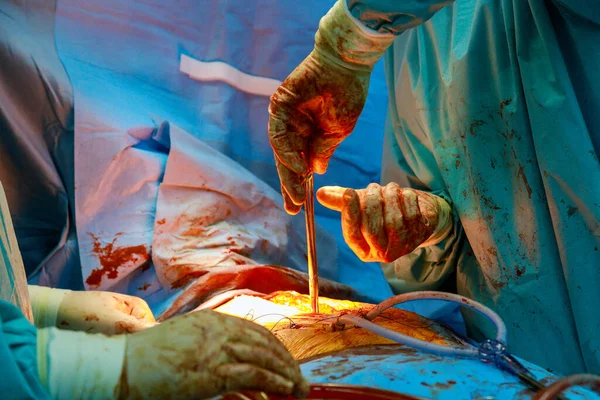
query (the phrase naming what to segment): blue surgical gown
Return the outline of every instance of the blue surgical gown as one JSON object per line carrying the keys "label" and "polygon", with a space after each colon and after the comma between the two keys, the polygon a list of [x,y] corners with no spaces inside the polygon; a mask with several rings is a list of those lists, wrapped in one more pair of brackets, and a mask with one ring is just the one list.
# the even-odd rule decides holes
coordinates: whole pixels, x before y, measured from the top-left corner
{"label": "blue surgical gown", "polygon": [[[456,224],[453,233],[440,245],[420,249],[382,268],[396,292],[437,288],[452,276],[460,293],[488,305],[500,314],[508,326],[508,349],[531,362],[561,373],[600,372],[600,167],[597,156],[600,149],[600,95],[600,3],[580,0],[491,0],[444,2],[437,1],[348,0],[349,11],[371,29],[399,34],[385,58],[390,101],[382,175],[384,183],[394,181],[406,186],[433,192],[452,202]],[[473,333],[492,334],[471,315],[466,315]]]}
{"label": "blue surgical gown", "polygon": [[50,398],[39,381],[37,370],[36,328],[30,324],[17,307],[4,300],[0,300],[0,358],[2,367],[0,377],[0,392],[5,400],[25,400],[30,399],[41,400]]}

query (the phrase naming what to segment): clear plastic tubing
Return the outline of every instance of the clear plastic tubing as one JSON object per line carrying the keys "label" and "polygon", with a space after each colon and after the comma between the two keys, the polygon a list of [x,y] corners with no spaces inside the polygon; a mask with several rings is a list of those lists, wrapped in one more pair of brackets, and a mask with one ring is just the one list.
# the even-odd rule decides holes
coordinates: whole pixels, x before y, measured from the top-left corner
{"label": "clear plastic tubing", "polygon": [[348,314],[342,315],[339,319],[339,323],[355,325],[367,330],[373,333],[402,344],[427,352],[442,356],[447,356],[469,358],[479,358],[479,349],[474,347],[472,348],[458,348],[440,345],[423,341],[394,331],[370,322],[384,311],[389,308],[402,303],[419,300],[441,300],[453,302],[469,308],[485,316],[493,322],[496,328],[496,340],[502,344],[506,344],[506,327],[499,315],[492,310],[479,303],[459,295],[447,293],[431,291],[422,291],[398,295],[392,297],[382,302],[376,306],[363,318],[353,315]]}

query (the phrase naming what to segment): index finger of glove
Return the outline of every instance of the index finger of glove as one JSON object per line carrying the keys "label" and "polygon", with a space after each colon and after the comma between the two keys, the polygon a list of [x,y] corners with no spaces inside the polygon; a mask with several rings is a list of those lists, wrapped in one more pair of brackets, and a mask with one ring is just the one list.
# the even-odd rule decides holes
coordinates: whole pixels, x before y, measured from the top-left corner
{"label": "index finger of glove", "polygon": [[296,214],[300,210],[300,206],[303,204],[306,197],[305,184],[305,176],[297,174],[278,160],[276,160],[276,165],[282,188],[282,193],[287,211],[292,213],[296,210]]}
{"label": "index finger of glove", "polygon": [[347,188],[335,186],[325,186],[318,189],[316,193],[317,200],[324,206],[332,210],[336,211],[341,212],[343,207],[344,201],[344,193],[346,192]]}
{"label": "index finger of glove", "polygon": [[284,208],[287,213],[291,215],[296,215],[301,211],[302,207],[301,205],[296,205],[291,198],[284,186],[281,183],[281,192],[284,202]]}

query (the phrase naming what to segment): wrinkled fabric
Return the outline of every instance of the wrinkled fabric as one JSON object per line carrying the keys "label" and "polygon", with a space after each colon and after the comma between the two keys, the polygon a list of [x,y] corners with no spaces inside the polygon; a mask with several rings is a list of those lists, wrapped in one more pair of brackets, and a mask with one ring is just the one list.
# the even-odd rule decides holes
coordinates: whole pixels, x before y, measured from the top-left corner
{"label": "wrinkled fabric", "polygon": [[[193,273],[193,267],[230,266],[248,264],[262,265],[271,263],[279,265],[290,264],[300,269],[306,262],[306,254],[297,250],[306,248],[305,238],[292,230],[291,218],[283,217],[279,196],[267,185],[217,151],[175,126],[163,124],[161,132],[169,134],[171,146],[164,176],[159,191],[153,245],[153,260],[164,287],[174,285],[183,279],[181,272],[184,266]],[[335,243],[331,240],[327,244],[335,249]]]}
{"label": "wrinkled fabric", "polygon": [[0,298],[0,360],[2,367],[2,372],[0,376],[0,389],[3,399],[10,400],[38,400],[51,399],[42,386],[38,378],[37,361],[36,328],[30,324],[16,306]]}
{"label": "wrinkled fabric", "polygon": [[387,34],[391,33],[397,35],[404,31],[422,24],[435,15],[435,13],[445,6],[452,3],[454,0],[404,0],[400,6],[397,1],[391,0],[341,0],[346,2],[349,11],[351,15],[367,27],[382,34]]}
{"label": "wrinkled fabric", "polygon": [[33,315],[29,298],[25,272],[3,187],[0,181],[0,362],[2,369],[0,376],[0,391],[7,400],[44,399],[49,397],[38,380],[37,361],[36,329],[33,325]]}
{"label": "wrinkled fabric", "polygon": [[[600,43],[600,6],[580,1],[484,1],[458,2],[439,11],[430,21],[399,36],[385,60],[390,98],[382,180],[438,194],[452,203],[455,213],[455,231],[444,242],[415,252],[383,267],[396,292],[436,288],[456,271],[458,292],[494,308],[507,323],[509,350],[528,360],[564,374],[586,371],[600,373],[600,315],[595,308],[600,301],[600,167],[597,155],[600,148],[600,85],[595,72],[600,62],[600,52],[592,50]],[[396,1],[349,1],[372,28],[394,25],[389,6],[403,11]],[[470,329],[491,333],[479,323]]]}
{"label": "wrinkled fabric", "polygon": [[72,93],[68,78],[55,51],[54,38],[55,1],[37,2],[27,2],[13,0],[0,2],[0,178],[5,190],[26,272],[33,281],[41,279],[52,282],[54,286],[81,288],[81,283],[72,208],[73,196],[73,123]]}
{"label": "wrinkled fabric", "polygon": [[[243,264],[276,264],[306,271],[305,248],[302,221],[286,216],[276,192],[230,159],[211,148],[190,133],[164,121],[158,128],[141,128],[125,131],[113,130],[114,134],[89,131],[83,126],[77,131],[76,156],[79,160],[77,198],[80,252],[85,289],[114,291],[136,295],[145,299],[159,316],[195,278],[199,278],[212,267]],[[323,255],[324,265],[336,265],[335,239],[324,236],[320,244],[333,250]],[[106,150],[92,158],[93,148],[99,141]],[[98,114],[90,115],[78,110],[76,118],[96,118]],[[92,170],[103,171],[94,176]]]}

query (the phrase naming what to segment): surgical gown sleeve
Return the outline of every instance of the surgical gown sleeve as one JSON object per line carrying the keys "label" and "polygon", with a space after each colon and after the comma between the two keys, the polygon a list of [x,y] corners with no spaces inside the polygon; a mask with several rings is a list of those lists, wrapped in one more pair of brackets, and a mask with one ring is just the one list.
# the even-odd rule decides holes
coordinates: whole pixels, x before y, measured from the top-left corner
{"label": "surgical gown sleeve", "polygon": [[397,35],[410,28],[420,25],[428,20],[438,11],[445,6],[452,3],[454,1],[432,0],[410,0],[406,1],[390,0],[345,0],[351,15],[369,28],[382,33],[392,33]]}
{"label": "surgical gown sleeve", "polygon": [[0,389],[1,397],[6,400],[17,399],[21,400],[30,399],[50,399],[49,395],[45,391],[39,380],[37,370],[37,348],[36,344],[37,332],[35,327],[31,325],[18,309],[8,301],[0,300],[0,363],[1,367],[0,382]]}
{"label": "surgical gown sleeve", "polygon": [[[469,243],[465,238],[464,232],[457,214],[452,212],[453,227],[445,239],[435,245],[425,247],[421,247],[391,263],[381,264],[385,276],[395,293],[402,293],[421,290],[452,289],[443,287],[444,284],[453,284],[451,279],[459,262],[468,262],[470,258],[475,262]],[[425,141],[403,139],[409,136],[416,140],[420,133],[411,131],[407,124],[397,118],[397,113],[388,113],[385,136],[381,175],[383,184],[394,182],[403,187],[407,187],[428,192],[443,198],[453,207],[453,202],[445,187],[441,186],[440,172],[434,156],[429,149]],[[390,107],[398,107],[396,98],[390,97]],[[399,128],[404,132],[405,136],[394,134]],[[420,147],[415,147],[414,143],[421,143]],[[388,64],[392,59],[386,58]]]}

